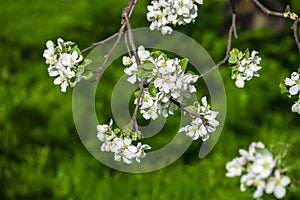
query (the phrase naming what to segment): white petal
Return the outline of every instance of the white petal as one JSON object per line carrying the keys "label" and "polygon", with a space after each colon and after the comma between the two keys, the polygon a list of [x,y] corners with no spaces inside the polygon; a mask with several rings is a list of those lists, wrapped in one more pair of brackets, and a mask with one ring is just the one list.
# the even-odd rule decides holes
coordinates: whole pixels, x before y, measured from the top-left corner
{"label": "white petal", "polygon": [[270,194],[274,191],[275,187],[275,182],[273,181],[269,181],[266,186],[265,191],[266,193]]}
{"label": "white petal", "polygon": [[288,176],[284,176],[281,180],[281,184],[282,186],[286,186],[290,184],[290,178]]}
{"label": "white petal", "polygon": [[295,83],[296,82],[290,79],[291,78],[286,78],[285,81],[285,85],[290,86],[294,85]]}
{"label": "white petal", "polygon": [[58,77],[54,80],[54,84],[57,85],[61,84],[63,81],[62,77]]}
{"label": "white petal", "polygon": [[292,95],[296,95],[297,94],[299,90],[298,91],[298,87],[299,86],[295,85],[293,86],[289,89],[289,93]]}
{"label": "white petal", "polygon": [[275,188],[274,195],[275,197],[279,199],[283,198],[286,194],[286,188],[279,185]]}

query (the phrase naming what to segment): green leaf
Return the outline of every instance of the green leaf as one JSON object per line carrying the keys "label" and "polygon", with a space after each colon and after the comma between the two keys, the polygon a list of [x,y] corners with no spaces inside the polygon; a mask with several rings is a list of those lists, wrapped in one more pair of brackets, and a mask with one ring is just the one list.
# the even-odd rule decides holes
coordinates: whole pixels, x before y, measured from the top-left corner
{"label": "green leaf", "polygon": [[298,69],[298,73],[300,74],[300,66]]}
{"label": "green leaf", "polygon": [[231,79],[235,80],[237,78],[238,72],[236,66],[232,67],[231,75]]}
{"label": "green leaf", "polygon": [[82,55],[80,50],[76,44],[71,50],[71,54],[74,50],[75,51],[77,52],[79,56]]}
{"label": "green leaf", "polygon": [[156,89],[153,82],[151,82],[148,86],[149,92],[152,97],[155,97],[158,92],[158,91],[157,87]]}
{"label": "green leaf", "polygon": [[90,59],[84,59],[83,64],[81,65],[86,66],[92,63],[92,60]]}
{"label": "green leaf", "polygon": [[119,128],[115,128],[114,131],[115,134],[117,134],[121,132],[121,129]]}
{"label": "green leaf", "polygon": [[285,84],[283,80],[279,85],[280,90],[281,94],[285,94],[289,92],[288,89],[287,89]]}
{"label": "green leaf", "polygon": [[152,71],[146,71],[142,69],[140,69],[137,74],[138,78],[142,79],[145,78],[153,78],[154,77],[152,73]]}
{"label": "green leaf", "polygon": [[245,57],[246,59],[250,58],[250,53],[248,49],[246,49],[244,55],[245,53]]}
{"label": "green leaf", "polygon": [[145,61],[145,62],[141,64],[141,68],[144,70],[151,71],[157,67],[150,61]]}
{"label": "green leaf", "polygon": [[[140,90],[138,90],[135,92],[134,93],[135,98],[137,98],[139,96]],[[131,130],[131,129],[130,128],[130,130]]]}
{"label": "green leaf", "polygon": [[228,58],[228,62],[231,64],[234,64],[238,62],[238,60],[236,56],[234,55],[230,55],[229,60]]}
{"label": "green leaf", "polygon": [[239,52],[238,55],[238,59],[241,60],[244,55],[242,52]]}
{"label": "green leaf", "polygon": [[187,59],[189,58],[184,58],[180,60],[179,64],[181,67],[182,71],[185,71],[188,65],[189,60]]}
{"label": "green leaf", "polygon": [[85,69],[86,68],[82,65],[79,65],[77,68],[77,74],[78,74],[80,75],[84,73]]}
{"label": "green leaf", "polygon": [[93,77],[93,73],[89,71],[88,71],[83,75],[81,76],[86,80],[87,80]]}
{"label": "green leaf", "polygon": [[230,52],[230,55],[235,55],[237,58],[239,53],[240,52],[237,48],[233,48]]}
{"label": "green leaf", "polygon": [[151,58],[152,57],[155,59],[159,57],[161,55],[162,55],[166,58],[167,58],[166,54],[161,51],[158,50],[156,51],[151,52],[150,56],[151,54]]}

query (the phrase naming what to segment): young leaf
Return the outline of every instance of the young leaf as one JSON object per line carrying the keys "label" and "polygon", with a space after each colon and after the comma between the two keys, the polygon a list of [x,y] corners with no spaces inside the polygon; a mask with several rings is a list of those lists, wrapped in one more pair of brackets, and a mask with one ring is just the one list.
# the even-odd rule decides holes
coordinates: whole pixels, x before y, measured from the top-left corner
{"label": "young leaf", "polygon": [[288,93],[288,89],[287,89],[285,84],[283,80],[279,85],[281,94],[283,94]]}
{"label": "young leaf", "polygon": [[249,49],[246,49],[244,55],[245,53],[245,57],[246,59],[250,58],[250,54]]}
{"label": "young leaf", "polygon": [[230,64],[234,64],[237,63],[238,60],[236,56],[234,55],[230,55],[230,56],[228,60],[228,61]]}
{"label": "young leaf", "polygon": [[145,62],[141,64],[141,68],[147,71],[151,71],[156,68],[155,67],[155,66],[151,61],[147,61],[147,59]]}
{"label": "young leaf", "polygon": [[88,71],[83,75],[81,76],[86,80],[90,79],[93,75],[93,73],[89,71]]}
{"label": "young leaf", "polygon": [[152,97],[155,97],[158,92],[158,91],[157,87],[156,89],[153,82],[151,82],[148,86],[149,92]]}
{"label": "young leaf", "polygon": [[153,57],[155,59],[159,57],[161,55],[162,55],[166,58],[167,57],[166,54],[161,51],[157,50],[157,51],[150,52],[152,53],[150,54],[152,58]]}
{"label": "young leaf", "polygon": [[179,64],[181,67],[182,71],[185,71],[188,65],[189,60],[186,58],[184,58],[180,60]]}
{"label": "young leaf", "polygon": [[77,74],[81,75],[82,74],[84,73],[85,67],[83,65],[79,65],[77,68]]}
{"label": "young leaf", "polygon": [[145,78],[153,78],[153,76],[152,71],[146,71],[142,69],[140,69],[137,74],[138,78],[142,79]]}
{"label": "young leaf", "polygon": [[[135,98],[137,98],[140,92],[140,90],[138,90],[135,92],[134,93]],[[131,130],[131,129],[130,128],[130,130]]]}

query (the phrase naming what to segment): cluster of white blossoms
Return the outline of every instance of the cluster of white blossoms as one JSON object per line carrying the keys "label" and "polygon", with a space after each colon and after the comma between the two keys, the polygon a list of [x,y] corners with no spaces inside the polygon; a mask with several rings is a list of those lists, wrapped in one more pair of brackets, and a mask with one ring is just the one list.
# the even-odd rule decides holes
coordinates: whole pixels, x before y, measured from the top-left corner
{"label": "cluster of white blossoms", "polygon": [[232,79],[235,80],[235,85],[239,88],[243,88],[245,85],[245,81],[250,81],[255,75],[255,77],[259,77],[258,70],[262,69],[259,65],[261,61],[261,59],[257,54],[259,53],[256,51],[252,51],[250,55],[248,48],[244,53],[235,48],[231,50],[230,55],[228,62],[234,65],[232,68]]}
{"label": "cluster of white blossoms", "polygon": [[[140,70],[135,62],[135,58],[123,57],[123,64],[128,67],[124,70],[127,75],[129,75],[128,82],[133,84],[137,82],[144,81],[144,85],[148,85],[144,89],[139,103],[140,105],[139,110],[143,117],[142,118],[156,120],[160,114],[166,117],[174,111],[178,106],[185,98],[190,98],[192,94],[196,92],[196,88],[192,84],[196,82],[199,76],[184,72],[188,64],[188,60],[186,58],[181,60],[177,58],[172,59],[168,58],[165,54],[159,51],[151,52],[147,51],[143,46],[140,46],[137,52],[141,62]],[[192,120],[191,124],[180,129],[179,132],[184,132],[195,140],[202,137],[203,142],[209,138],[209,132],[214,132],[219,124],[219,122],[215,119],[218,113],[210,110],[210,107],[207,103],[206,97],[202,97],[202,107],[199,102],[195,102],[193,106],[189,106],[188,108],[193,114],[190,113]],[[137,104],[139,92],[137,91],[134,103]]]}
{"label": "cluster of white blossoms", "polygon": [[151,23],[150,30],[160,30],[163,35],[171,34],[173,30],[170,25],[176,26],[174,25],[184,25],[192,22],[194,23],[197,16],[198,7],[196,6],[199,4],[203,4],[203,0],[153,0],[150,5],[147,6],[148,11],[147,16],[147,20]]}
{"label": "cluster of white blossoms", "polygon": [[200,138],[204,141],[205,141],[209,138],[209,134],[210,132],[214,132],[219,124],[219,122],[215,119],[219,113],[214,111],[210,110],[210,106],[207,104],[207,100],[206,97],[202,97],[201,101],[202,103],[202,107],[199,102],[194,103],[194,105],[190,107],[189,106],[190,110],[196,113],[202,117],[193,117],[191,124],[186,126],[179,129],[179,132],[184,132],[189,136],[193,138],[193,140],[198,140],[196,139]]}
{"label": "cluster of white blossoms", "polygon": [[[151,119],[155,120],[161,113],[165,118],[169,114],[173,114],[173,111],[176,107],[171,103],[170,98],[180,103],[185,98],[190,98],[192,93],[196,93],[196,87],[191,84],[197,82],[198,76],[187,73],[184,72],[188,62],[186,58],[181,60],[177,58],[170,59],[163,53],[158,51],[150,53],[142,46],[140,46],[137,52],[141,62],[140,70],[135,62],[135,58],[123,57],[123,64],[128,67],[124,69],[125,73],[130,76],[127,80],[132,84],[136,83],[138,81],[144,80],[144,84],[148,85],[148,87],[144,89],[140,102],[140,111],[145,119]],[[137,97],[135,100],[135,105],[137,102]]]}
{"label": "cluster of white blossoms", "polygon": [[132,133],[129,128],[123,132],[117,128],[113,130],[112,128],[113,120],[111,120],[109,124],[97,125],[97,137],[102,143],[100,150],[106,152],[110,152],[114,153],[114,160],[118,161],[122,161],[128,164],[132,163],[133,158],[140,163],[140,159],[146,156],[145,150],[152,149],[148,144],[143,144],[137,141],[140,137],[141,132],[136,132]]}
{"label": "cluster of white blossoms", "polygon": [[285,82],[285,87],[287,87],[289,88],[285,90],[288,91],[290,97],[291,96],[297,96],[298,94],[298,100],[293,104],[291,108],[292,112],[294,112],[300,114],[300,92],[299,94],[300,88],[300,76],[298,72],[293,72],[290,77],[291,78],[287,77],[284,82]]}
{"label": "cluster of white blossoms", "polygon": [[46,46],[48,48],[44,51],[43,56],[46,60],[46,64],[49,64],[48,71],[50,77],[56,77],[54,81],[54,85],[61,85],[61,91],[66,93],[66,88],[70,86],[72,87],[83,78],[88,80],[92,76],[91,72],[86,72],[84,68],[90,63],[90,60],[84,60],[79,49],[75,43],[70,41],[64,42],[64,39],[58,38],[56,46],[51,40],[47,41]]}
{"label": "cluster of white blossoms", "polygon": [[253,198],[259,198],[263,196],[264,192],[268,194],[272,194],[278,199],[283,198],[286,194],[286,188],[290,183],[290,178],[282,172],[278,163],[280,163],[273,156],[265,147],[265,145],[261,142],[254,142],[250,144],[248,151],[243,149],[239,150],[240,157],[235,158],[231,161],[226,164],[227,171],[226,176],[229,177],[241,176],[240,183],[241,181],[241,190],[244,191],[248,188],[254,188]]}

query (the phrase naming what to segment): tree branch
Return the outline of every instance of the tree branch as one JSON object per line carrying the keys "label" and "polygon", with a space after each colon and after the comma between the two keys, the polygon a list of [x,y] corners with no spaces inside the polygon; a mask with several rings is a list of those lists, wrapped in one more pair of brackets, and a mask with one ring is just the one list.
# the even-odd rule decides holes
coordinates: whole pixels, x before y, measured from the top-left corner
{"label": "tree branch", "polygon": [[267,8],[263,5],[257,0],[252,0],[265,14],[270,15],[282,17],[284,17],[283,13],[274,11],[272,11]]}
{"label": "tree branch", "polygon": [[[136,5],[137,1],[138,0],[129,0],[129,1],[126,7],[123,9],[122,14],[121,26],[118,31],[118,32],[107,38],[101,41],[94,43],[92,43],[89,47],[85,48],[82,52],[84,52],[99,45],[103,44],[117,37],[117,39],[110,50],[109,51],[104,57],[104,61],[94,73],[97,74],[96,80],[98,80],[101,72],[103,70],[107,63],[111,55],[119,43],[124,32],[126,27],[128,27],[128,23],[131,16]],[[124,16],[126,16],[127,20],[124,19]]]}
{"label": "tree branch", "polygon": [[225,57],[218,63],[214,66],[208,71],[204,73],[199,76],[201,78],[211,73],[216,70],[224,64],[225,64],[228,59],[229,59],[231,49],[232,37],[233,33],[237,39],[236,26],[236,15],[234,12],[232,15],[232,21],[231,25],[229,29],[228,35],[227,46]]}
{"label": "tree branch", "polygon": [[195,118],[200,118],[203,124],[204,125],[206,126],[207,125],[211,127],[216,128],[210,124],[209,125],[208,119],[207,119],[198,113],[191,111],[190,109],[179,102],[172,98],[170,98],[170,101],[175,104],[175,105],[181,109],[185,112],[191,115],[192,116],[197,117]]}
{"label": "tree branch", "polygon": [[300,53],[300,45],[298,33],[298,24],[300,21],[300,17],[298,17],[294,22],[293,26],[292,27],[294,35],[294,39],[297,45],[299,51]]}
{"label": "tree branch", "polygon": [[[273,11],[270,10],[263,5],[257,0],[252,0],[265,14],[270,15],[286,18],[285,13],[284,13]],[[294,39],[300,54],[300,46],[299,37],[297,32],[298,28],[298,24],[300,21],[299,17],[295,19],[294,18],[294,23],[292,27],[294,35]],[[290,12],[290,7],[291,6],[287,5],[285,11],[286,12]]]}

